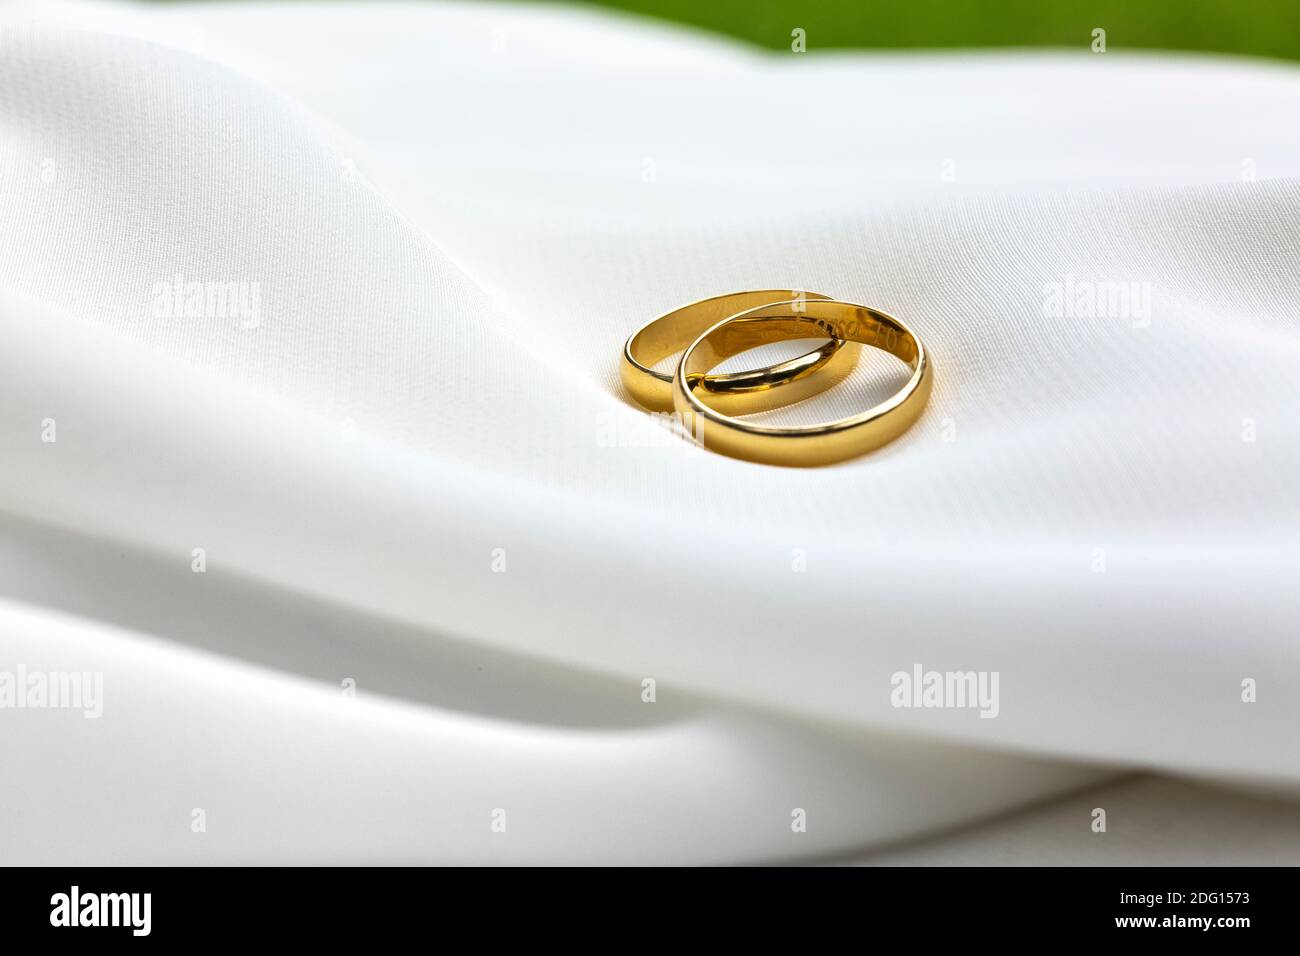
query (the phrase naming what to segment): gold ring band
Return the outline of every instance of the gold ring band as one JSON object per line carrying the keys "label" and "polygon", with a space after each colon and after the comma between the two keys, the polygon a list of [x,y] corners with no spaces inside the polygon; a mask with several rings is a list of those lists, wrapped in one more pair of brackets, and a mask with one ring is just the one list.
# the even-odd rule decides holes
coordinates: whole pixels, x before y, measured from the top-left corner
{"label": "gold ring band", "polygon": [[[674,409],[672,374],[653,370],[653,365],[687,347],[692,341],[724,319],[768,303],[785,302],[797,312],[806,302],[828,300],[823,294],[807,292],[796,298],[786,290],[759,290],[722,295],[698,301],[656,317],[626,339],[619,372],[625,389],[639,405],[653,411],[670,411]],[[764,411],[801,401],[841,381],[854,368],[861,346],[833,338],[817,350],[765,368],[703,377],[701,387],[709,393],[710,404],[720,411],[738,415]],[[821,337],[818,332],[806,337]]]}
{"label": "gold ring band", "polygon": [[[683,353],[673,380],[673,401],[684,427],[710,449],[743,460],[790,466],[824,465],[855,457],[887,444],[908,429],[921,414],[932,388],[932,364],[919,338],[900,321],[880,311],[853,303],[824,299],[809,299],[766,304],[728,317],[702,333]],[[894,396],[863,413],[837,421],[798,427],[763,426],[731,417],[702,400],[700,386],[706,373],[730,356],[776,340],[807,337],[811,328],[830,338],[873,346],[894,355],[914,370],[907,384]]]}

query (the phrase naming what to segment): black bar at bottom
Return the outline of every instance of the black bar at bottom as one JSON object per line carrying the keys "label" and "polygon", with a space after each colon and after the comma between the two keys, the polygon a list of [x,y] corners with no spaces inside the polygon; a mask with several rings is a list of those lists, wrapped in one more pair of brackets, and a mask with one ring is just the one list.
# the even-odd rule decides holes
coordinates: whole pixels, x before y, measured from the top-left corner
{"label": "black bar at bottom", "polygon": [[108,942],[196,941],[208,944],[257,941],[399,944],[417,930],[432,945],[459,939],[462,932],[493,943],[518,932],[525,941],[604,939],[611,949],[700,941],[683,933],[722,934],[733,944],[747,937],[771,943],[773,934],[791,932],[866,942],[902,934],[922,945],[945,941],[980,943],[1108,938],[1179,944],[1201,939],[1225,945],[1263,938],[1295,939],[1295,869],[1283,868],[978,869],[960,868],[538,869],[338,868],[47,868],[1,870],[0,912],[6,943]]}

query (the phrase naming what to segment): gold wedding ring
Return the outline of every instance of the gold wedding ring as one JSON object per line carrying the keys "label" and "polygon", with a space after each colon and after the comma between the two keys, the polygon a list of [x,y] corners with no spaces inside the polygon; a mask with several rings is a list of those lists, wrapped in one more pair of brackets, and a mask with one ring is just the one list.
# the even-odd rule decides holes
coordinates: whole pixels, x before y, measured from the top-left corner
{"label": "gold wedding ring", "polygon": [[[625,389],[638,404],[652,411],[672,411],[674,407],[672,374],[653,370],[655,364],[687,347],[692,341],[724,319],[769,303],[786,302],[796,311],[805,303],[829,298],[818,293],[807,292],[797,297],[787,290],[765,290],[727,294],[698,301],[661,315],[630,335],[623,350],[620,372]],[[832,338],[816,351],[768,367],[750,371],[702,376],[695,385],[706,394],[710,406],[720,412],[744,414],[774,409],[812,396],[841,381],[855,366],[861,345]],[[805,337],[816,338],[822,335],[804,324]],[[773,336],[766,341],[775,342],[792,336]]]}
{"label": "gold wedding ring", "polygon": [[[749,461],[791,466],[824,465],[855,457],[888,443],[906,431],[920,416],[932,388],[932,364],[919,338],[900,321],[878,310],[849,302],[810,298],[801,300],[765,304],[728,317],[704,331],[684,350],[672,382],[673,405],[682,418],[682,427],[713,451]],[[850,418],[808,426],[782,427],[755,424],[724,414],[704,385],[708,371],[735,354],[779,340],[803,338],[818,334],[834,340],[868,345],[884,350],[906,363],[914,371],[904,388],[887,400]],[[787,389],[772,390],[778,396]]]}

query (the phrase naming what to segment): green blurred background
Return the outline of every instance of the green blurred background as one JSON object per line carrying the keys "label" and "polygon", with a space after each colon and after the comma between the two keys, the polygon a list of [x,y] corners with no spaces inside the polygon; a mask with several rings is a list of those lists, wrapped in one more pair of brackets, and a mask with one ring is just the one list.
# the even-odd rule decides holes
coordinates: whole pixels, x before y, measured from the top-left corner
{"label": "green blurred background", "polygon": [[1300,59],[1300,0],[802,0],[578,0],[589,4],[619,9],[693,25],[736,37],[770,49],[789,50],[794,27],[806,31],[808,49],[849,48],[1058,47],[1090,49],[1093,28],[1105,28],[1108,52],[1137,49],[1204,51]]}

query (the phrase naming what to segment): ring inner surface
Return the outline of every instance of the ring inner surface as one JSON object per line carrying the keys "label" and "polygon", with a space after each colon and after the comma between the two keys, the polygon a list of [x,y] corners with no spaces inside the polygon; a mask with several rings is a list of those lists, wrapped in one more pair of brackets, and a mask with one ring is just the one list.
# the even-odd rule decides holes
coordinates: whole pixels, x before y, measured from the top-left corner
{"label": "ring inner surface", "polygon": [[[631,340],[632,357],[647,369],[652,369],[655,364],[683,350],[697,337],[718,322],[745,309],[745,303],[730,301],[699,303],[662,317],[640,330]],[[822,361],[829,357],[823,352],[830,343],[821,343],[810,355],[821,354]],[[730,376],[744,376],[745,372],[735,372]],[[821,336],[804,334],[803,338],[815,338]]]}
{"label": "ring inner surface", "polygon": [[766,312],[732,321],[716,328],[698,343],[688,358],[684,371],[690,388],[695,388],[703,376],[727,358],[756,347],[785,339],[810,337],[810,329],[817,330],[811,334],[866,344],[890,353],[915,369],[919,352],[915,340],[909,331],[888,316],[863,307],[838,306],[835,315],[812,315],[817,302],[804,303],[808,313],[797,315]]}

